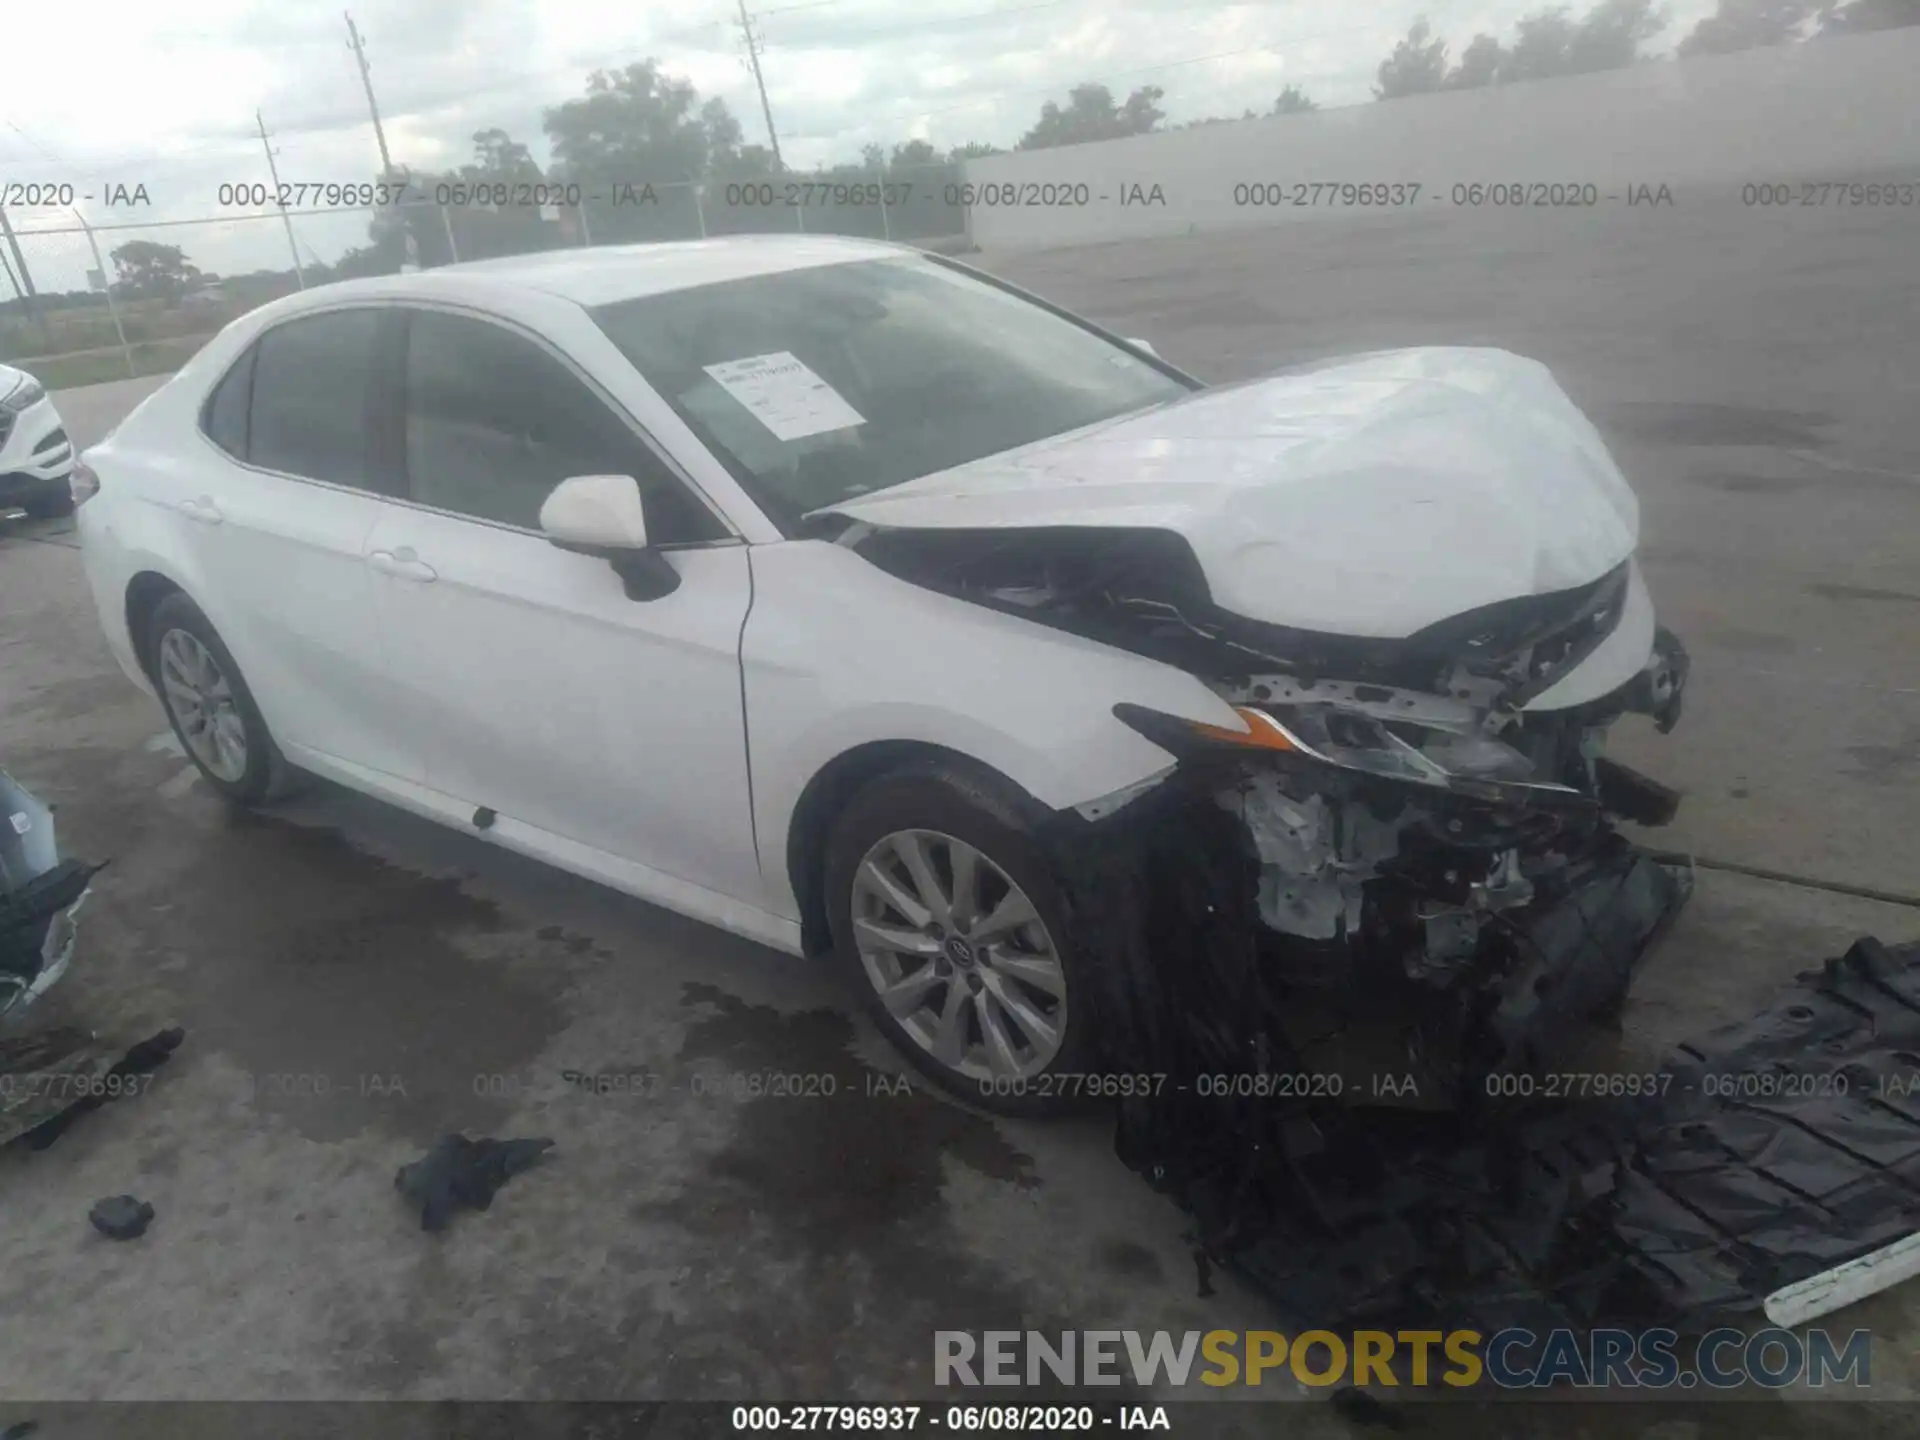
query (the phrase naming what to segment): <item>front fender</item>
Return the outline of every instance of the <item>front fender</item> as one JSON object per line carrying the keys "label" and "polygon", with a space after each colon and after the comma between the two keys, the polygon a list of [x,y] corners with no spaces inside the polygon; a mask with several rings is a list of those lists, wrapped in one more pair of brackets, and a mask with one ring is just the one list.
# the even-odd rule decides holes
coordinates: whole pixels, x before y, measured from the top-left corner
{"label": "front fender", "polygon": [[1171,770],[1173,756],[1113,718],[1117,701],[1218,725],[1238,725],[1230,707],[1196,678],[1174,667],[925,589],[894,577],[843,547],[822,541],[794,541],[751,549],[755,597],[742,638],[743,687],[758,850],[771,906],[792,917],[799,911],[786,876],[786,844],[800,798],[810,781],[837,758],[863,745],[907,741],[957,752],[998,772],[1051,810],[1079,806],[1147,782]]}

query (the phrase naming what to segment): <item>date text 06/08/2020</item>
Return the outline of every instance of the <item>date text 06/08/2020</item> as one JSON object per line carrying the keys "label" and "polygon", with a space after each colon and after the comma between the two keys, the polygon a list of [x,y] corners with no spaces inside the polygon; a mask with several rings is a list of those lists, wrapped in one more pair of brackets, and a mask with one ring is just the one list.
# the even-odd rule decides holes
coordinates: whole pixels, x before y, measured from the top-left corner
{"label": "date text 06/08/2020", "polygon": [[736,1432],[818,1432],[873,1431],[897,1433],[1030,1433],[1046,1435],[1105,1430],[1172,1430],[1165,1405],[1107,1404],[1094,1405],[832,1405],[744,1405],[731,1408],[731,1429]]}

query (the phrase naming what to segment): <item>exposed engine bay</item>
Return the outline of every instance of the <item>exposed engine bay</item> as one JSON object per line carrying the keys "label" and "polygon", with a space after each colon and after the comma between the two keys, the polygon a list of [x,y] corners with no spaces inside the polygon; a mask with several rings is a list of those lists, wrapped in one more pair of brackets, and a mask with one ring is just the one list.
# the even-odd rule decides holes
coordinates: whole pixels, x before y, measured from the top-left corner
{"label": "exposed engine bay", "polygon": [[[1167,786],[1237,822],[1210,830],[1208,859],[1249,902],[1248,935],[1276,989],[1274,1016],[1300,1073],[1332,1077],[1353,1103],[1452,1106],[1475,1075],[1534,1065],[1580,1023],[1619,1004],[1641,955],[1689,897],[1692,877],[1640,854],[1615,831],[1616,820],[1661,826],[1677,811],[1678,794],[1605,756],[1606,730],[1625,714],[1647,715],[1664,732],[1679,720],[1689,662],[1677,638],[1661,629],[1625,680],[1585,703],[1545,710],[1527,707],[1589,660],[1622,624],[1636,576],[1630,560],[1579,589],[1498,602],[1399,639],[1323,635],[1255,622],[1221,611],[1182,536],[1161,530],[874,531],[858,525],[841,537],[883,568],[917,584],[1173,664],[1200,678],[1235,709],[1246,730],[1203,726],[1122,704],[1114,714],[1182,762]],[[1384,1092],[1368,1076],[1407,1075]]]}

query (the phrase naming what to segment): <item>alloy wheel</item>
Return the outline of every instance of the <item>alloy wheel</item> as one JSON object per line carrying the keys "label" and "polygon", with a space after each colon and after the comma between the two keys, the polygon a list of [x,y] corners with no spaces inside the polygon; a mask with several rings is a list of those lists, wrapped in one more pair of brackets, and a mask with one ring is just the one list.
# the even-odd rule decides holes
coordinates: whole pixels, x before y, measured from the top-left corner
{"label": "alloy wheel", "polygon": [[248,770],[248,750],[243,719],[238,709],[230,681],[209,649],[190,630],[170,628],[160,640],[158,673],[165,702],[194,757],[218,780],[239,785]]}
{"label": "alloy wheel", "polygon": [[977,848],[943,832],[916,829],[890,832],[869,849],[853,876],[851,918],[854,942],[868,979],[884,1006],[911,1039],[943,1067],[975,1080],[1027,1079],[1045,1070],[1060,1050],[1068,1018],[1067,979],[1055,941],[1029,896],[999,865]]}

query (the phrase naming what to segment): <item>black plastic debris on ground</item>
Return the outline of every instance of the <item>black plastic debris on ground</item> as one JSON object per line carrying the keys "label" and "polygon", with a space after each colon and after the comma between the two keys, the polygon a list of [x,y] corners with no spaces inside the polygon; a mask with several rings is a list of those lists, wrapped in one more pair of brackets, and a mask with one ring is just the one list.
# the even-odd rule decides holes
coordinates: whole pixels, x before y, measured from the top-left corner
{"label": "black plastic debris on ground", "polygon": [[0,1145],[17,1142],[29,1150],[45,1150],[83,1115],[115,1099],[130,1097],[142,1090],[135,1078],[155,1072],[185,1040],[185,1030],[172,1026],[123,1049],[88,1030],[73,1026],[56,1026],[0,1039]]}
{"label": "black plastic debris on ground", "polygon": [[422,1159],[401,1167],[395,1177],[395,1188],[421,1212],[421,1229],[429,1231],[443,1231],[459,1209],[488,1210],[498,1189],[514,1176],[534,1166],[555,1143],[550,1139],[471,1139],[458,1133],[441,1137]]}
{"label": "black plastic debris on ground", "polygon": [[97,1231],[113,1240],[130,1240],[144,1234],[156,1214],[154,1208],[150,1203],[129,1195],[117,1195],[97,1201],[89,1210],[89,1219]]}
{"label": "black plastic debris on ground", "polygon": [[1151,884],[1133,883],[1154,845],[1206,843],[1169,825],[1077,837],[1071,885],[1081,937],[1102,960],[1095,999],[1110,1066],[1165,1075],[1153,1094],[1122,1101],[1115,1142],[1121,1159],[1192,1214],[1202,1250],[1263,1288],[1296,1324],[1501,1328],[1657,1324],[1688,1332],[1754,1319],[1770,1292],[1871,1252],[1920,1228],[1920,943],[1892,949],[1869,939],[1802,978],[1756,1016],[1679,1047],[1637,1098],[1550,1105],[1484,1099],[1441,1114],[1199,1095],[1197,1074],[1281,1073],[1290,1068],[1254,943],[1250,898],[1231,870],[1160,858]]}

